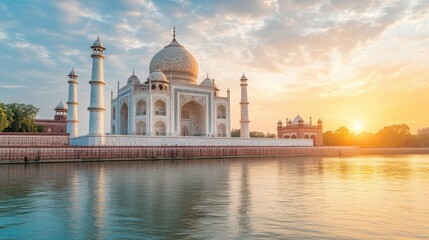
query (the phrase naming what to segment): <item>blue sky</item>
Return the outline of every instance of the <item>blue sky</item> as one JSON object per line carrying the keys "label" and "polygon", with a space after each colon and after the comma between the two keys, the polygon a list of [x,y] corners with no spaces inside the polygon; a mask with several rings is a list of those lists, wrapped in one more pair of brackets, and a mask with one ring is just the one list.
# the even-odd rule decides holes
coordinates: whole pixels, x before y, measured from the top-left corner
{"label": "blue sky", "polygon": [[[52,118],[54,108],[61,99],[67,100],[67,75],[73,66],[78,73],[80,134],[86,134],[88,127],[89,80],[91,68],[91,45],[98,35],[107,48],[105,61],[106,107],[110,108],[110,90],[115,90],[117,81],[124,85],[134,69],[141,80],[148,76],[148,65],[153,55],[171,41],[172,27],[177,26],[177,40],[192,53],[198,61],[200,82],[208,73],[215,78],[222,95],[226,95],[226,89],[230,87],[232,98],[232,127],[238,127],[239,78],[244,71],[249,79],[249,90],[251,130],[275,132],[276,122],[300,113],[304,118],[324,119],[326,130],[346,126],[350,128],[357,122],[362,123],[364,129],[374,131],[386,125],[405,122],[414,130],[428,126],[429,113],[423,112],[428,101],[426,97],[429,87],[429,49],[429,2],[423,0],[401,1],[387,1],[365,0],[358,1],[322,0],[216,1],[160,1],[138,0],[112,1],[72,1],[2,0],[0,4],[0,101],[31,103],[40,108],[39,118]],[[109,120],[109,110],[105,117]]]}

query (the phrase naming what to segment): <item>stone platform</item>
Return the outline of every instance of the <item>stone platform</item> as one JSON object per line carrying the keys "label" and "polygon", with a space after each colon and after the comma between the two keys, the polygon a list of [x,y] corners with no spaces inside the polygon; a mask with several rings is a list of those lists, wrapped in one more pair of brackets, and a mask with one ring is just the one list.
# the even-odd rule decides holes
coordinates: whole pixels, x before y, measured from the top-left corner
{"label": "stone platform", "polygon": [[127,135],[114,135],[92,136],[88,136],[88,135],[70,139],[70,146],[134,146],[147,147],[180,146],[228,146],[232,147],[237,146],[273,147],[309,147],[314,145],[312,139],[281,139],[259,138],[230,138],[208,137],[181,137],[159,136],[149,136]]}

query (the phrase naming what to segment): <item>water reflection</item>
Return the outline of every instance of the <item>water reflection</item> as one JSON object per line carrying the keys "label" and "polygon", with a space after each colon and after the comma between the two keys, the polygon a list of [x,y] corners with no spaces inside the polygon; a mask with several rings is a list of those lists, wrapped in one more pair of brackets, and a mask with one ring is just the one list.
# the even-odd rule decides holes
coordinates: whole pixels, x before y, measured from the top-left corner
{"label": "water reflection", "polygon": [[238,209],[238,224],[240,227],[240,232],[244,234],[251,233],[251,220],[249,214],[251,210],[251,202],[249,186],[248,172],[248,168],[249,168],[247,163],[243,163],[241,171],[242,171],[241,177],[240,196],[240,201]]}
{"label": "water reflection", "polygon": [[330,158],[313,157],[174,161],[81,163],[26,165],[0,165],[0,238],[29,239],[56,239],[159,238],[221,239],[234,238],[242,239],[327,238],[368,239],[417,238],[429,235],[426,224],[429,217],[429,201],[426,196],[429,192],[429,160],[424,154],[415,156]]}

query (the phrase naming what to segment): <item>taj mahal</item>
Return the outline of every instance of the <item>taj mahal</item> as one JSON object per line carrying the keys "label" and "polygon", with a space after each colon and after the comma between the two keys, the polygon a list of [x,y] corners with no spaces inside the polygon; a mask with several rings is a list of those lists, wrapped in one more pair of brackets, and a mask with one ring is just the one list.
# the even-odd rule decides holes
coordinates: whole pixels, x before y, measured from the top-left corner
{"label": "taj mahal", "polygon": [[119,82],[116,97],[111,91],[110,96],[111,104],[109,134],[104,133],[105,98],[104,93],[105,82],[104,75],[105,46],[98,37],[91,47],[92,51],[92,71],[90,83],[89,122],[89,131],[87,135],[78,136],[78,108],[77,93],[78,77],[74,68],[68,75],[69,92],[68,96],[67,131],[70,135],[70,145],[79,146],[243,146],[312,146],[312,142],[304,139],[250,139],[248,100],[247,92],[248,80],[243,73],[239,80],[241,91],[241,113],[240,122],[241,138],[231,138],[230,108],[231,104],[230,89],[227,90],[226,96],[222,96],[215,80],[208,75],[202,80],[198,81],[198,64],[194,56],[181,44],[177,40],[174,28],[171,42],[154,55],[149,64],[149,76],[144,80],[133,73],[128,79],[125,86],[120,87]]}
{"label": "taj mahal", "polygon": [[150,74],[145,81],[141,81],[134,73],[129,77],[126,85],[118,90],[117,98],[112,100],[111,123],[111,134],[161,136],[203,136],[230,137],[230,101],[229,90],[226,98],[220,95],[214,79],[207,77],[199,83],[197,79],[198,73],[198,65],[193,55],[177,41],[173,33],[173,40],[152,58],[149,69]]}

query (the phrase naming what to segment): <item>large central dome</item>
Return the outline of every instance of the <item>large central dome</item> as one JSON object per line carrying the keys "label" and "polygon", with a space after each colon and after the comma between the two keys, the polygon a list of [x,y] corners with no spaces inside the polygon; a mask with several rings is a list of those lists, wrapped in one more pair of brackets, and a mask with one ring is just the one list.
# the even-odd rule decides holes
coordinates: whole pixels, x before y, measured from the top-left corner
{"label": "large central dome", "polygon": [[174,38],[170,44],[166,46],[162,50],[155,54],[150,63],[149,72],[151,73],[157,70],[157,68],[163,72],[172,83],[196,84],[197,80],[198,72],[198,65],[193,55],[181,45]]}

